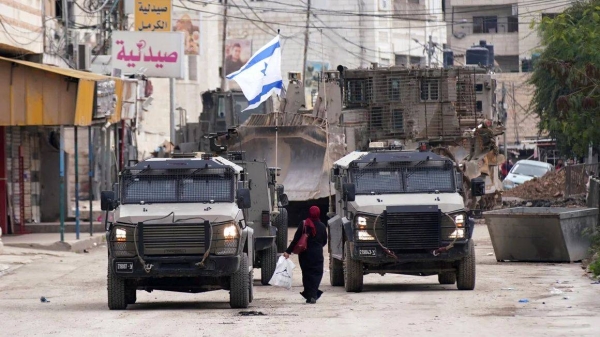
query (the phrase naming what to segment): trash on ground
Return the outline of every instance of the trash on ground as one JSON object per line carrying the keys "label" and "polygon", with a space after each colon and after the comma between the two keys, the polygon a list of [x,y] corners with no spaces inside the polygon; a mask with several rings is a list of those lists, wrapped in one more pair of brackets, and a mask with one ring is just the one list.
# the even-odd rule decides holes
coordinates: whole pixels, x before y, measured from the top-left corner
{"label": "trash on ground", "polygon": [[43,295],[40,299],[41,302],[44,303],[48,303],[51,301],[47,300]]}
{"label": "trash on ground", "polygon": [[556,295],[563,294],[563,291],[559,289],[553,288],[550,292],[551,294]]}
{"label": "trash on ground", "polygon": [[495,254],[493,253],[487,253],[487,256],[492,256]]}
{"label": "trash on ground", "polygon": [[514,290],[514,288],[510,287],[508,288],[503,288],[500,290]]}
{"label": "trash on ground", "polygon": [[262,312],[258,311],[240,311],[239,314],[241,316],[264,316],[266,315]]}
{"label": "trash on ground", "polygon": [[529,300],[527,299],[521,299],[520,298],[519,303],[529,303]]}
{"label": "trash on ground", "polygon": [[565,300],[568,300],[569,298],[570,297],[566,296],[562,298]]}

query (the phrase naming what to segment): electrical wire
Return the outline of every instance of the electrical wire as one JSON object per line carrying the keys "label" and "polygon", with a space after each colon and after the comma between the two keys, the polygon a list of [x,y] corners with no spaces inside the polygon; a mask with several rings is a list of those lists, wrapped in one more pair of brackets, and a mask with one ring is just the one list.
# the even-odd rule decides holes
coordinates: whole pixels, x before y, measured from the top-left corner
{"label": "electrical wire", "polygon": [[[85,9],[83,6],[79,5],[77,1],[73,1],[77,7],[78,7],[84,12],[88,14],[95,14],[103,10],[110,1],[111,0],[105,0],[105,1],[98,9],[92,10]],[[116,2],[118,2],[117,0]]]}

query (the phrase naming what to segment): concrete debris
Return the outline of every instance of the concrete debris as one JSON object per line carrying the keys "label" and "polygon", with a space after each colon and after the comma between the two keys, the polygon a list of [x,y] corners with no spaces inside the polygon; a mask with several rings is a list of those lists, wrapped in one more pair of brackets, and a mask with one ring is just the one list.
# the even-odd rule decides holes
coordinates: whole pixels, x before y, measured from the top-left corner
{"label": "concrete debris", "polygon": [[559,171],[551,172],[540,178],[535,178],[525,183],[503,193],[503,196],[511,197],[515,197],[527,200],[544,199],[550,199],[562,197],[565,190],[565,185],[566,177],[565,170],[561,170]]}
{"label": "concrete debris", "polygon": [[553,199],[552,198],[546,199],[522,200],[509,200],[503,201],[503,208],[524,207],[562,207],[569,208],[586,207],[586,199],[585,195],[570,196],[572,197]]}

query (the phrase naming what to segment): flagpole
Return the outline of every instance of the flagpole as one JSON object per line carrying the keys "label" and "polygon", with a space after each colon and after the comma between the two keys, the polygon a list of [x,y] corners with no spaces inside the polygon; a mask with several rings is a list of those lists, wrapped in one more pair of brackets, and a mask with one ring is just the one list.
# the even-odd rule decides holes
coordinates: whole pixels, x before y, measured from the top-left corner
{"label": "flagpole", "polygon": [[[324,58],[324,52],[323,31],[324,30],[320,29],[321,36],[322,52],[322,62],[321,77],[323,82],[324,102],[324,115],[326,131],[326,149],[327,167],[331,167],[330,159],[329,136],[329,126],[327,110],[327,85],[326,80],[324,74],[324,67],[325,63]],[[333,216],[333,204],[332,199],[331,180],[331,176],[328,182],[329,190],[329,201],[328,216]]]}
{"label": "flagpole", "polygon": [[[277,178],[279,174],[278,161],[278,127],[279,109],[276,113],[275,119],[275,131],[276,135],[275,140],[275,178],[274,176],[275,191],[277,191],[277,183],[278,179]],[[278,207],[278,192],[274,193],[275,202],[275,206]],[[280,34],[280,29],[277,29],[277,33],[279,37]],[[277,209],[275,213],[277,216],[279,213],[279,209]]]}

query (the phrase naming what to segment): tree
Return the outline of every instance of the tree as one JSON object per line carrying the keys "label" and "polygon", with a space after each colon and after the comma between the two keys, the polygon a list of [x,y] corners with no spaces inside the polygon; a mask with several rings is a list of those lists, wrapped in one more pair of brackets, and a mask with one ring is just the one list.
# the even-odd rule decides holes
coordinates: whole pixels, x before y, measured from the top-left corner
{"label": "tree", "polygon": [[541,35],[543,50],[536,64],[530,82],[536,87],[532,101],[533,113],[539,117],[539,131],[547,131],[556,141],[561,150],[584,156],[590,144],[600,144],[600,13],[600,0],[577,1],[577,2],[554,18],[546,17],[536,24]]}

